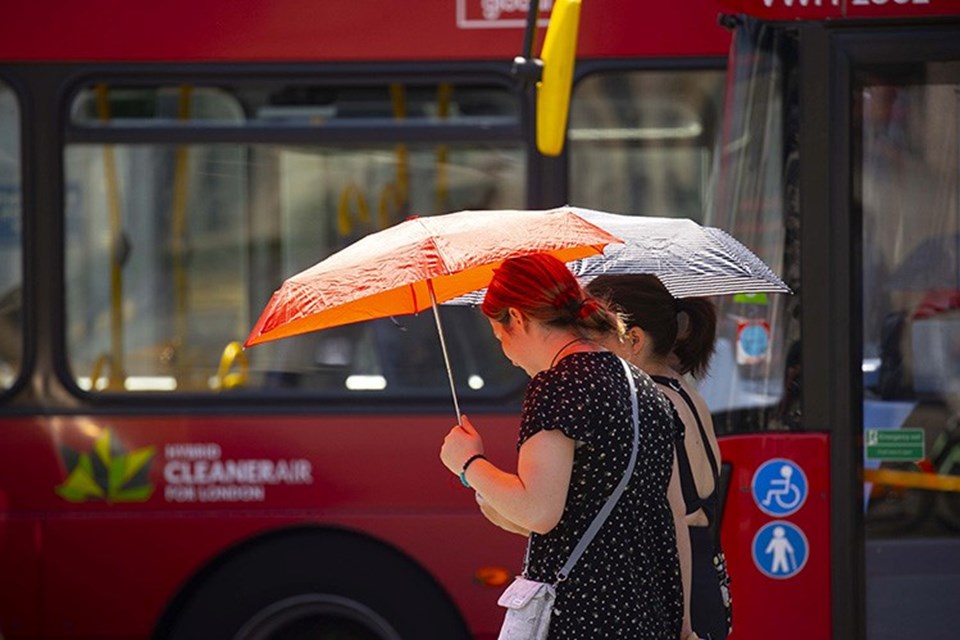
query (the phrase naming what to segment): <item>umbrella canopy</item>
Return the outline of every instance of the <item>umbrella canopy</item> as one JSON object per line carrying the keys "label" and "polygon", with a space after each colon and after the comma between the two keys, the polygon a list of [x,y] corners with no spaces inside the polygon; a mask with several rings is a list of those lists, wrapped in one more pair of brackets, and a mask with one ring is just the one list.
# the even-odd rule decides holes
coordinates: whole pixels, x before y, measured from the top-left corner
{"label": "umbrella canopy", "polygon": [[657,276],[674,297],[678,298],[743,293],[791,293],[790,288],[762,261],[744,245],[719,228],[701,226],[692,220],[624,215],[574,208],[583,218],[623,239],[625,244],[607,247],[603,255],[584,259],[570,266],[572,271],[585,282],[601,275],[632,274],[651,274]]}
{"label": "umbrella canopy", "polygon": [[379,318],[417,313],[431,307],[431,288],[438,303],[487,286],[495,268],[505,259],[522,255],[546,252],[566,262],[601,252],[606,244],[620,241],[616,237],[584,220],[569,209],[560,208],[546,211],[465,211],[437,216],[413,218],[364,237],[306,270],[287,279],[273,295],[245,343],[244,347],[321,329]]}
{"label": "umbrella canopy", "polygon": [[[677,298],[743,293],[791,293],[790,288],[762,261],[744,245],[720,229],[701,225],[689,219],[624,215],[571,207],[566,208],[586,220],[622,239],[624,243],[608,245],[602,255],[594,255],[567,265],[583,284],[601,275],[636,274],[654,274],[672,295]],[[476,304],[482,301],[485,292],[480,290],[453,300],[450,304]]]}
{"label": "umbrella canopy", "polygon": [[544,211],[466,211],[436,216],[411,219],[364,237],[306,270],[287,279],[273,295],[247,339],[245,347],[277,339],[342,325],[379,318],[417,313],[432,307],[459,421],[460,413],[442,329],[436,305],[488,285],[496,267],[508,258],[538,253],[549,253],[566,262],[602,252],[604,246],[619,239],[582,218],[567,207]]}

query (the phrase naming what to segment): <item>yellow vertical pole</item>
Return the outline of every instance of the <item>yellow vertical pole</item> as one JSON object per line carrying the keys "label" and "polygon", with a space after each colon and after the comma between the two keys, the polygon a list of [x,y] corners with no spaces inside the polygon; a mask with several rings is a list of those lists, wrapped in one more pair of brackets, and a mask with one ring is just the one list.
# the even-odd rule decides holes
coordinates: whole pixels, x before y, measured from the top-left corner
{"label": "yellow vertical pole", "polygon": [[[187,268],[188,243],[186,230],[187,210],[187,191],[188,147],[182,144],[177,147],[175,159],[172,212],[172,237],[175,316],[173,345],[174,351],[174,371],[179,387],[185,372],[189,372],[184,351],[187,339],[189,304],[189,286]],[[191,110],[192,86],[184,85],[179,88],[178,120],[190,120]]]}
{"label": "yellow vertical pole", "polygon": [[[110,233],[110,293],[111,363],[107,385],[107,390],[123,390],[125,382],[123,332],[123,313],[122,234],[122,225],[119,188],[114,150],[113,145],[104,145],[104,170]],[[108,122],[111,117],[108,88],[106,84],[98,84],[95,89],[98,117],[101,122]],[[92,387],[96,386],[96,380],[92,380]]]}
{"label": "yellow vertical pole", "polygon": [[[409,156],[407,146],[399,143],[395,148],[396,158],[396,181],[399,194],[399,200],[405,209],[409,201]],[[405,120],[407,115],[405,86],[395,83],[390,85],[390,91],[394,117],[398,120]]]}
{"label": "yellow vertical pole", "polygon": [[[447,206],[448,188],[447,170],[448,166],[448,144],[439,144],[436,150],[436,207],[438,212],[444,212]],[[440,119],[446,119],[449,115],[449,106],[452,93],[452,86],[448,83],[441,83],[438,88],[437,102],[438,106],[437,114]]]}

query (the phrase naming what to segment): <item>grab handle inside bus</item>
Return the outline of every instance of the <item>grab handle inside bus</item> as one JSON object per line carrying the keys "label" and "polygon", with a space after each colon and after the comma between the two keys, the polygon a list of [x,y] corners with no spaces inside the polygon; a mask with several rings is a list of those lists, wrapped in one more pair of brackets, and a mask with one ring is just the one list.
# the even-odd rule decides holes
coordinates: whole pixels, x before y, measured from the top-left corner
{"label": "grab handle inside bus", "polygon": [[[219,390],[228,390],[243,386],[247,383],[249,368],[249,361],[240,342],[232,341],[226,345],[223,351],[216,376],[215,388]],[[232,372],[235,364],[238,370]]]}
{"label": "grab handle inside bus", "polygon": [[554,4],[541,55],[543,63],[542,80],[537,83],[537,148],[544,156],[557,156],[562,152],[565,140],[579,27],[581,0],[557,0]]}

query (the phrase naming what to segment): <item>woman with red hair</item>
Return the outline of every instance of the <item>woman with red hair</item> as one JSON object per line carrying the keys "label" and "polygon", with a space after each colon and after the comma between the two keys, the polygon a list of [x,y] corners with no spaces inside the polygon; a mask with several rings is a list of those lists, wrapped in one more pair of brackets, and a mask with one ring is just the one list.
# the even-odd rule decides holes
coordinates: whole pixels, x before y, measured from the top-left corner
{"label": "woman with red hair", "polygon": [[[529,538],[523,577],[556,586],[549,630],[550,640],[595,638],[643,640],[692,637],[686,612],[682,575],[677,544],[684,545],[683,505],[675,459],[675,441],[678,435],[671,407],[649,377],[587,337],[620,332],[621,322],[603,303],[587,295],[564,264],[544,253],[505,261],[495,273],[481,308],[507,357],[531,376],[520,415],[517,472],[503,471],[483,456],[483,439],[467,418],[448,433],[440,453],[443,463],[467,485],[475,489],[482,513],[494,524]],[[557,581],[558,574],[611,495],[618,495],[612,509],[566,577]],[[638,404],[639,441],[634,450],[635,429],[630,388]],[[626,477],[633,451],[637,451],[632,473]],[[622,494],[615,491],[623,478]]]}

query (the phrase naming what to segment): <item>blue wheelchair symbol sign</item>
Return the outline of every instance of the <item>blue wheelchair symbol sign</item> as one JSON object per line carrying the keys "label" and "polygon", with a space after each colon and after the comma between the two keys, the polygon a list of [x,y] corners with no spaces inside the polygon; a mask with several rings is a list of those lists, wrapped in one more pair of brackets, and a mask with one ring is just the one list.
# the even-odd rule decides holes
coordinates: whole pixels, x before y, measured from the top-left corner
{"label": "blue wheelchair symbol sign", "polygon": [[758,468],[753,477],[752,484],[752,492],[755,502],[760,510],[769,515],[777,517],[788,516],[798,511],[804,503],[808,494],[808,486],[807,479],[803,471],[796,463],[788,459],[777,458],[766,461]]}
{"label": "blue wheelchair symbol sign", "polygon": [[752,548],[753,561],[759,571],[770,578],[779,579],[791,578],[800,572],[806,564],[809,553],[809,546],[806,536],[796,525],[785,521],[773,521],[761,528],[754,537]]}

